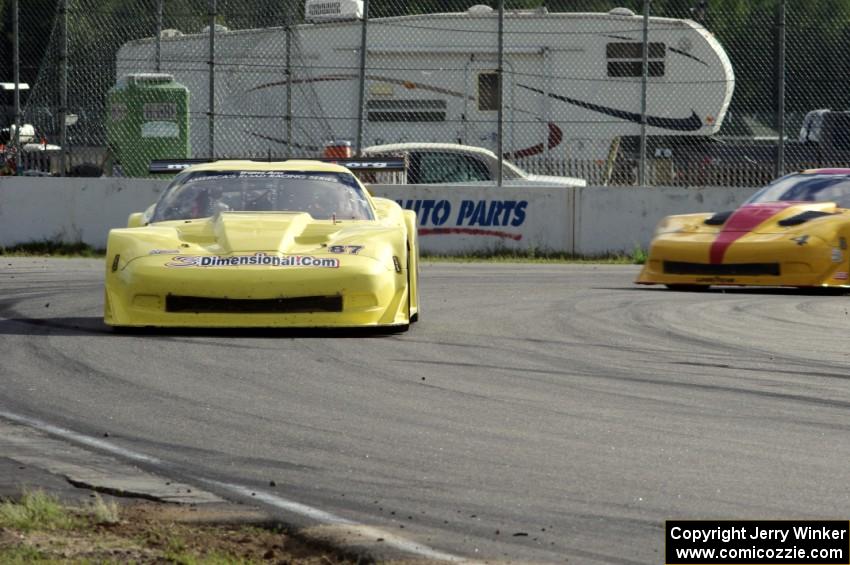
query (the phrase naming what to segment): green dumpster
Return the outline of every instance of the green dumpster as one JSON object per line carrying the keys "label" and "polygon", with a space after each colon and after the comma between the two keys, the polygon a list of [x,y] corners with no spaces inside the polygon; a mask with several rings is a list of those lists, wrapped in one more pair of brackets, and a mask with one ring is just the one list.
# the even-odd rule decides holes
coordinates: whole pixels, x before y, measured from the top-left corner
{"label": "green dumpster", "polygon": [[173,75],[157,73],[140,73],[126,75],[120,78],[108,94],[107,134],[110,147],[115,160],[121,167],[126,176],[135,177],[148,176],[148,165],[153,159],[184,158],[190,157],[189,128],[189,92],[186,87],[174,81]]}

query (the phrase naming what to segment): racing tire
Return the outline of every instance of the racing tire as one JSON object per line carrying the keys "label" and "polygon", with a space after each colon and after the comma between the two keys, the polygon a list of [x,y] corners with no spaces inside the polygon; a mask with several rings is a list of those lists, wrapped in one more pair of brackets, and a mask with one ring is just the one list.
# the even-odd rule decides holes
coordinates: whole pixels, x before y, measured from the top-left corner
{"label": "racing tire", "polygon": [[412,324],[419,321],[418,297],[419,289],[418,262],[417,265],[416,279],[417,305],[417,312],[413,314],[409,314],[412,308],[412,299],[410,290],[411,288],[411,271],[410,266],[411,262],[410,257],[410,243],[408,240],[407,248],[408,252],[407,259],[408,285],[408,303],[409,323]]}
{"label": "racing tire", "polygon": [[670,290],[682,292],[703,292],[708,290],[712,287],[709,285],[685,284],[665,284],[666,288]]}
{"label": "racing tire", "polygon": [[401,334],[407,332],[410,327],[410,323],[406,324],[387,326],[381,326],[373,330],[374,335],[392,335]]}
{"label": "racing tire", "polygon": [[[826,296],[838,296],[845,295],[850,293],[850,289],[838,287],[815,287],[815,292],[821,295]],[[795,287],[801,290],[811,290],[812,287]]]}
{"label": "racing tire", "polygon": [[150,333],[151,329],[150,327],[126,326],[110,326],[111,333],[115,335],[140,335],[146,333]]}
{"label": "racing tire", "polygon": [[84,163],[72,166],[68,174],[69,177],[102,177],[104,172],[101,166],[91,163]]}

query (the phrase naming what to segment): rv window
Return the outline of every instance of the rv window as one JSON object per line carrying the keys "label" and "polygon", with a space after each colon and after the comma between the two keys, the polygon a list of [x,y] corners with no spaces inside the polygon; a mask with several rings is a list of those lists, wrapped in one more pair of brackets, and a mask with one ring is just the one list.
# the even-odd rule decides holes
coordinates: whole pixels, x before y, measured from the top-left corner
{"label": "rv window", "polygon": [[[643,43],[609,43],[606,47],[607,59],[642,59],[643,55]],[[656,42],[649,43],[649,59],[663,59],[665,56],[666,47],[664,43]]]}
{"label": "rv window", "polygon": [[446,100],[421,99],[419,100],[367,100],[367,120],[373,122],[444,122],[446,117]]}
{"label": "rv window", "polygon": [[[606,44],[607,68],[608,77],[641,77],[643,73],[642,59],[643,55],[643,44],[636,42],[630,43],[610,43]],[[663,77],[665,72],[665,66],[666,44],[659,42],[650,42],[648,58],[649,60],[648,77]]]}
{"label": "rv window", "polygon": [[478,75],[478,109],[481,111],[497,111],[499,107],[499,82],[497,73],[492,72],[490,73],[482,73]]}
{"label": "rv window", "polygon": [[[642,77],[642,61],[608,61],[608,77]],[[653,77],[659,77],[664,76],[664,61],[649,61],[648,76]]]}

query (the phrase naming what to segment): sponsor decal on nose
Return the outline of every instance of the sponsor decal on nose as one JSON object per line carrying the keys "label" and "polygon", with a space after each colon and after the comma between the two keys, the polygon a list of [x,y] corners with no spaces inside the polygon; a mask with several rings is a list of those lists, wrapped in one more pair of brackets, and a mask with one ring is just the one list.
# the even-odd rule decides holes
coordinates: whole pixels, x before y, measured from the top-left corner
{"label": "sponsor decal on nose", "polygon": [[243,255],[221,256],[216,255],[204,256],[173,256],[170,262],[165,263],[165,267],[228,267],[251,266],[336,268],[340,267],[340,260],[336,258],[330,258],[296,255],[268,255],[262,252],[258,252],[252,255]]}

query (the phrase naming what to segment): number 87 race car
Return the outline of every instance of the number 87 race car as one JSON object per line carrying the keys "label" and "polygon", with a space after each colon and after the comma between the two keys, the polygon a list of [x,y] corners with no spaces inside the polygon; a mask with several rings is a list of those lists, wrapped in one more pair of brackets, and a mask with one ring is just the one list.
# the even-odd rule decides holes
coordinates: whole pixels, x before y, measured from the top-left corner
{"label": "number 87 race car", "polygon": [[650,248],[647,261],[636,282],[640,284],[663,284],[674,289],[703,289],[713,285],[733,285],[849,288],[850,280],[850,169],[813,169],[781,177],[760,190],[737,210],[717,213],[670,216],[660,221]]}
{"label": "number 87 race car", "polygon": [[108,325],[132,327],[389,327],[404,330],[419,317],[417,217],[391,200],[373,198],[349,169],[338,164],[304,160],[269,162],[228,160],[190,165],[152,163],[152,172],[182,170],[148,211],[131,215],[128,228],[110,230],[107,246],[104,319]]}

